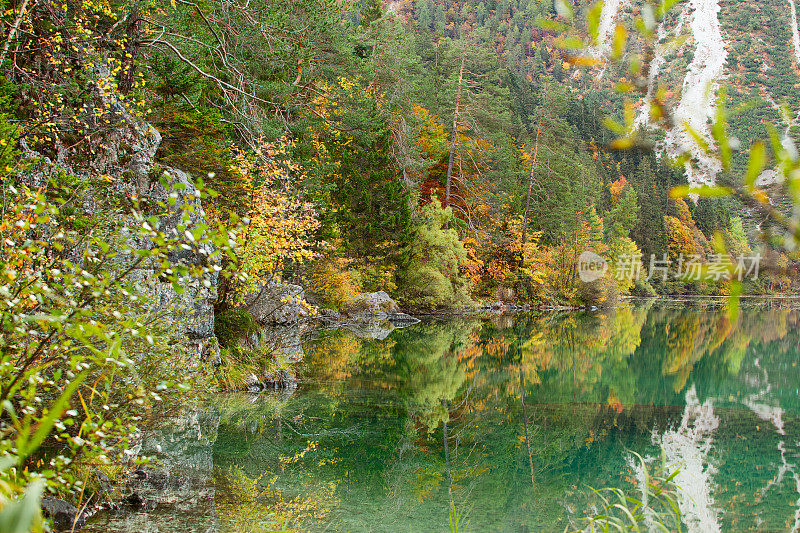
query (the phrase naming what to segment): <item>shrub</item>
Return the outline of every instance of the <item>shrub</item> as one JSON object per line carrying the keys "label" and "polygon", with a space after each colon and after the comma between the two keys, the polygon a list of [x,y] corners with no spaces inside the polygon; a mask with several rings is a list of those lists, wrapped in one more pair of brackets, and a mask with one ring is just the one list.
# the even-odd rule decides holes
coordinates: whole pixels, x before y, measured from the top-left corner
{"label": "shrub", "polygon": [[346,301],[351,299],[359,290],[358,285],[354,279],[358,274],[346,268],[350,262],[339,258],[328,258],[317,260],[309,264],[303,271],[307,292],[313,295],[323,307],[339,309]]}
{"label": "shrub", "polygon": [[420,220],[413,230],[413,239],[409,247],[410,260],[405,273],[404,300],[409,304],[416,307],[432,309],[444,307],[459,307],[471,304],[469,293],[469,284],[461,270],[466,261],[467,255],[464,246],[459,239],[455,229],[444,229],[453,216],[451,207],[444,208],[436,197],[420,210]]}
{"label": "shrub", "polygon": [[[73,500],[89,497],[85,483],[87,469],[114,462],[124,464],[132,457],[126,452],[138,435],[137,424],[155,402],[180,389],[186,382],[202,377],[187,347],[174,332],[182,332],[163,310],[154,309],[142,276],[154,283],[170,283],[177,294],[207,284],[230,235],[214,231],[197,219],[194,195],[174,208],[159,203],[150,207],[178,220],[176,231],[168,233],[159,229],[163,216],[145,216],[136,199],[118,194],[102,179],[65,187],[56,179],[45,188],[37,191],[3,182],[3,219],[0,223],[0,397],[0,506],[3,514],[41,491],[44,482],[46,491]],[[73,206],[85,205],[83,196],[104,196],[103,209],[92,213],[89,224],[73,224],[85,214]],[[173,250],[191,251],[204,261],[187,262],[171,260]]]}
{"label": "shrub", "polygon": [[635,279],[630,292],[632,296],[645,297],[654,297],[658,295],[654,287],[647,280],[641,279]]}
{"label": "shrub", "polygon": [[244,335],[257,331],[260,328],[250,313],[242,309],[234,309],[215,314],[214,332],[221,346],[227,348],[235,345],[236,341]]}
{"label": "shrub", "polygon": [[607,276],[591,282],[585,282],[579,281],[577,285],[577,291],[576,298],[580,303],[591,306],[604,307],[611,307],[615,306],[619,298],[619,289],[615,280]]}

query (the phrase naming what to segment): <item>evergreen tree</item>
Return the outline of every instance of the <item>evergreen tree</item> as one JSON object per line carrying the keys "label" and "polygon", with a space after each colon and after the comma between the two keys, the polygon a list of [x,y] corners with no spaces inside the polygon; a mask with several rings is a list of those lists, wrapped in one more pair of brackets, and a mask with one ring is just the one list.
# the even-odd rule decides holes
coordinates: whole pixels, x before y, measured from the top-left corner
{"label": "evergreen tree", "polygon": [[646,259],[652,254],[660,258],[667,250],[667,244],[666,227],[664,221],[666,191],[658,188],[655,176],[649,158],[642,158],[635,177],[637,188],[638,202],[640,206],[639,216],[631,232],[631,236],[641,250]]}

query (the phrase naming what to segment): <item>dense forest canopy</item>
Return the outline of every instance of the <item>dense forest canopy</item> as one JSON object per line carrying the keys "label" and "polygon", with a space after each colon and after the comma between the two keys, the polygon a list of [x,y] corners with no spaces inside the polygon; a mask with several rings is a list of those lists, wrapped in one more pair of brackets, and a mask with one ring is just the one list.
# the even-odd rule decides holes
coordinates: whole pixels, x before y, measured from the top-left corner
{"label": "dense forest canopy", "polygon": [[[610,279],[582,295],[573,267],[581,250],[595,250],[613,264],[618,256],[642,254],[645,271],[650,257],[697,256],[702,263],[715,253],[714,234],[723,235],[729,250],[740,254],[761,247],[756,234],[758,217],[735,200],[715,198],[684,202],[670,199],[667,192],[688,178],[658,147],[664,136],[654,131],[642,150],[613,150],[615,134],[604,126],[607,117],[622,117],[624,100],[612,85],[626,73],[611,61],[593,69],[580,69],[556,25],[558,5],[529,1],[359,1],[350,3],[322,0],[236,4],[222,1],[175,1],[56,6],[39,2],[28,7],[14,36],[14,62],[7,71],[8,121],[31,126],[22,139],[28,148],[56,159],[82,163],[95,156],[115,117],[99,119],[95,95],[75,89],[90,82],[87,69],[94,68],[131,111],[154,125],[161,135],[156,161],[191,172],[219,193],[211,213],[218,219],[262,217],[261,232],[275,231],[281,218],[298,218],[300,226],[279,229],[287,239],[305,243],[293,251],[268,238],[245,238],[249,247],[275,257],[264,264],[239,266],[256,278],[265,276],[312,280],[314,270],[334,269],[364,290],[387,289],[413,304],[435,285],[445,292],[423,297],[429,306],[453,305],[452,284],[470,283],[468,293],[481,298],[510,287],[522,298],[540,301],[601,301],[619,291],[724,293],[728,289],[713,280],[619,283]],[[770,78],[759,85],[736,77],[730,98],[733,107],[746,100],[745,92],[768,86],[772,92],[730,118],[741,144],[764,134],[751,129],[769,99],[792,101],[794,66],[781,64],[792,57],[775,51]],[[414,241],[424,223],[421,209],[435,197],[453,212],[442,228],[455,230],[459,239],[431,236],[441,253],[414,254]],[[751,292],[789,289],[780,275],[747,286]],[[661,29],[669,32],[686,14],[665,16]],[[753,59],[745,53],[728,59],[746,67]],[[747,162],[739,151],[733,169],[741,174]],[[682,46],[677,53],[688,66],[691,47]],[[258,195],[272,209],[251,209]],[[771,263],[786,265],[789,258],[778,254]],[[677,63],[669,83],[679,86]],[[453,252],[460,258],[449,266],[444,258]],[[243,173],[240,163],[249,158],[253,166]]]}
{"label": "dense forest canopy", "polygon": [[[125,461],[139,421],[163,395],[241,380],[258,363],[227,338],[226,331],[255,329],[240,307],[255,293],[283,282],[296,283],[314,303],[309,313],[345,308],[356,294],[384,290],[410,311],[471,310],[484,303],[612,307],[621,295],[692,294],[789,294],[797,292],[798,114],[800,41],[777,0],[750,6],[725,0],[706,40],[692,28],[702,13],[691,3],[662,5],[520,0],[130,0],[6,0],[0,20],[0,151],[2,218],[0,222],[0,288],[5,304],[0,324],[0,403],[2,515],[43,493],[83,495],[86,463]],[[605,266],[599,276],[585,281],[579,271],[584,252]],[[197,361],[222,361],[227,376],[209,376]],[[760,274],[741,279],[741,261],[760,259]]]}

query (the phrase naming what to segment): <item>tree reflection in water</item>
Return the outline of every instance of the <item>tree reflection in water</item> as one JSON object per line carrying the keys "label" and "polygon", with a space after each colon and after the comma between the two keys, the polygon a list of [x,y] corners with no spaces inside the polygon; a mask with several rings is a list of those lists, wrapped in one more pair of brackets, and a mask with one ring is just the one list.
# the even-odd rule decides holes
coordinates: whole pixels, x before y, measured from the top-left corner
{"label": "tree reflection in water", "polygon": [[[585,513],[586,488],[635,482],[628,449],[655,458],[663,438],[680,429],[688,399],[712,406],[720,425],[703,434],[710,446],[700,458],[708,472],[707,488],[723,529],[786,528],[794,519],[798,497],[789,456],[798,454],[800,402],[796,394],[799,312],[767,306],[743,310],[734,322],[715,304],[660,304],[626,305],[609,312],[529,315],[480,320],[435,321],[396,331],[385,341],[359,339],[348,332],[328,331],[307,342],[302,388],[279,406],[258,402],[225,408],[214,460],[221,469],[239,465],[249,476],[274,479],[285,500],[326,493],[327,512],[307,511],[288,525],[300,529],[395,531],[447,530],[455,509],[463,529],[530,531],[561,529]],[[296,457],[311,441],[318,444],[295,462],[281,464],[276,457]],[[781,427],[772,424],[779,408]],[[775,465],[785,466],[779,477]]]}

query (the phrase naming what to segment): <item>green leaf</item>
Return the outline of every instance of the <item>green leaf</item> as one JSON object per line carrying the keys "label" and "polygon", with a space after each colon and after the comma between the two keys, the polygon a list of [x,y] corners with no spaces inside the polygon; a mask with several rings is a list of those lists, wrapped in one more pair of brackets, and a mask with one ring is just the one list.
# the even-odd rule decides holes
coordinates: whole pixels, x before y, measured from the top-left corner
{"label": "green leaf", "polygon": [[709,146],[707,142],[689,123],[684,121],[682,125],[686,132],[689,133],[696,143],[707,155],[711,155]]}
{"label": "green leaf", "polygon": [[683,46],[688,40],[688,35],[681,35],[671,39],[664,44],[662,48],[662,53],[677,50]]}
{"label": "green leaf", "polygon": [[20,460],[25,458],[38,448],[50,432],[71,398],[77,388],[87,376],[88,371],[84,371],[72,380],[59,397],[49,408],[48,412],[43,418],[39,420],[39,425],[28,443],[25,445],[24,450],[20,446],[19,453]]}
{"label": "green leaf", "polygon": [[641,11],[642,15],[642,19],[644,27],[648,35],[652,33],[655,27],[656,19],[653,7],[648,1],[643,6]]}
{"label": "green leaf", "polygon": [[596,45],[599,44],[599,32],[601,13],[604,5],[603,0],[599,0],[587,11],[587,25],[589,34]]}
{"label": "green leaf", "polygon": [[537,25],[544,29],[553,31],[557,33],[561,33],[567,30],[568,26],[562,22],[546,18],[539,16],[537,19]]}
{"label": "green leaf", "polygon": [[763,171],[766,164],[766,145],[760,141],[753,144],[750,151],[750,156],[745,177],[745,183],[748,188],[752,190],[754,188],[757,178]]}
{"label": "green leaf", "polygon": [[586,48],[586,43],[582,40],[573,36],[568,37],[556,39],[555,43],[559,47],[566,50],[582,50]]}
{"label": "green leaf", "polygon": [[656,11],[656,15],[660,21],[667,14],[678,1],[679,0],[663,0],[659,6]]}
{"label": "green leaf", "polygon": [[772,123],[766,123],[765,128],[767,129],[773,151],[774,156],[779,163],[782,163],[786,158],[785,150],[782,144],[778,131]]}
{"label": "green leaf", "polygon": [[733,192],[731,188],[720,186],[708,186],[692,187],[687,185],[673,187],[669,194],[672,199],[686,197],[692,194],[707,198],[730,196]]}
{"label": "green leaf", "polygon": [[41,516],[40,513],[40,504],[45,485],[44,479],[35,479],[28,486],[22,498],[7,504],[0,511],[0,531],[7,533],[26,533],[40,529]]}
{"label": "green leaf", "polygon": [[613,119],[609,117],[604,117],[603,121],[603,125],[608,129],[614,133],[619,135],[623,135],[627,132],[625,126],[619,123]]}

